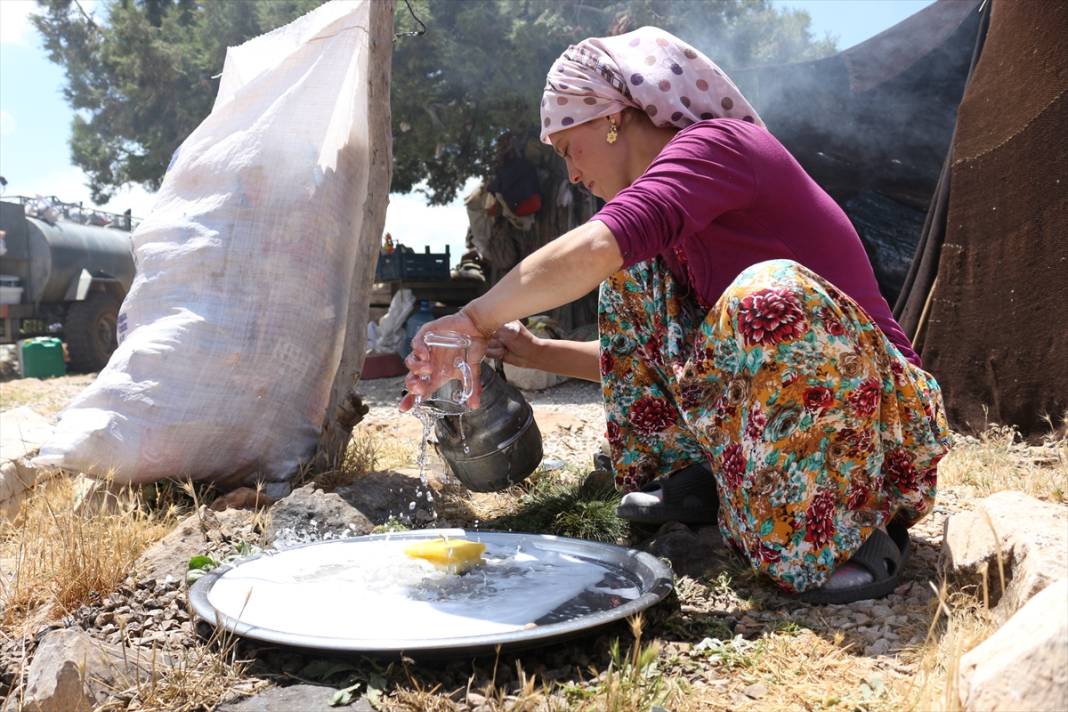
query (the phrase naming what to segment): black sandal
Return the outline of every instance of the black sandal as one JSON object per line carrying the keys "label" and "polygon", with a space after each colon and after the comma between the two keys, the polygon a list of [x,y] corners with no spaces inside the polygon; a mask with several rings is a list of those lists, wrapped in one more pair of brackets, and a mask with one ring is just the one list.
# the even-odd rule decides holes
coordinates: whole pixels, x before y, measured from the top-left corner
{"label": "black sandal", "polygon": [[861,566],[872,574],[874,580],[860,586],[831,590],[821,588],[799,594],[797,598],[806,603],[821,605],[826,604],[846,604],[862,600],[882,598],[890,593],[900,585],[901,573],[909,551],[909,535],[904,525],[897,521],[892,521],[885,531],[876,528],[869,537],[848,562]]}
{"label": "black sandal", "polygon": [[708,464],[695,464],[653,481],[638,491],[647,493],[661,488],[664,494],[658,503],[645,505],[622,502],[617,509],[617,515],[622,519],[641,524],[660,524],[670,522],[677,522],[685,524],[708,524],[717,522],[718,508],[718,498],[715,481]]}

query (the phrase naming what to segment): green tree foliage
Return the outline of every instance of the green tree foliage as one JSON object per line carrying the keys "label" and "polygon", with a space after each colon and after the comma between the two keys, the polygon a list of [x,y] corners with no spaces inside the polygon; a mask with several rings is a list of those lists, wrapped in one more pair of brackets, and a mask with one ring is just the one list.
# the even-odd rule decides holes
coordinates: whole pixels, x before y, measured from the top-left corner
{"label": "green tree foliage", "polygon": [[[585,37],[620,33],[648,24],[661,26],[706,52],[727,68],[812,58],[834,51],[832,39],[813,40],[806,12],[774,9],[764,0],[411,0],[413,11],[428,28],[421,36],[399,36],[395,42],[392,97],[395,144],[394,192],[405,192],[425,181],[429,202],[441,204],[452,199],[468,177],[491,172],[494,141],[507,129],[522,139],[537,135],[539,99],[547,68],[568,45]],[[158,188],[173,151],[210,111],[227,48],[288,22],[319,5],[322,0],[108,0],[97,5],[96,15],[88,18],[72,0],[38,0],[42,13],[34,20],[51,58],[67,70],[66,97],[74,109],[72,160],[87,173],[95,201],[106,201],[117,188],[130,182]],[[404,1],[397,0],[397,31],[418,29]]]}

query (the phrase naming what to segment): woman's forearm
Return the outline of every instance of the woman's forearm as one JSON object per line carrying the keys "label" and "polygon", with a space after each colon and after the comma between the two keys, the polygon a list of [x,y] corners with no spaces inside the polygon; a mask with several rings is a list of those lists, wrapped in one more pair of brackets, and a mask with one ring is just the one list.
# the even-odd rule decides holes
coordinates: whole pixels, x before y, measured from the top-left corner
{"label": "woman's forearm", "polygon": [[531,367],[557,374],[596,382],[600,382],[599,341],[575,341],[548,339],[539,339],[539,347],[532,362]]}
{"label": "woman's forearm", "polygon": [[491,334],[507,322],[544,312],[572,302],[593,290],[605,279],[622,267],[623,259],[614,236],[604,223],[594,220],[580,226],[544,246],[523,260],[486,293],[464,307],[464,311],[483,334]]}

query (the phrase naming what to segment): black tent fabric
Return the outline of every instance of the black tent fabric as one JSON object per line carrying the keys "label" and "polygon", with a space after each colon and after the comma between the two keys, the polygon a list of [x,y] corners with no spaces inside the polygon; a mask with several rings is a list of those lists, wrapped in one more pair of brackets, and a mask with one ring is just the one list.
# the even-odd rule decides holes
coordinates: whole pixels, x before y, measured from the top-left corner
{"label": "black tent fabric", "polygon": [[[929,299],[937,275],[939,259],[944,240],[949,197],[950,176],[952,164],[952,143],[944,163],[927,214],[916,251],[893,310],[896,320],[911,340],[915,341],[930,304]],[[978,32],[968,73],[969,81],[980,55],[989,24],[990,3],[983,3],[980,8],[980,19]]]}
{"label": "black tent fabric", "polygon": [[864,241],[883,291],[928,368],[942,383],[951,424],[959,430],[976,430],[991,422],[1012,423],[1028,436],[1045,433],[1068,412],[1068,95],[1068,3],[1043,0],[941,0],[857,47],[817,61],[732,72],[771,129],[818,182],[844,207]]}
{"label": "black tent fabric", "polygon": [[950,169],[944,240],[938,259],[937,277],[929,294],[915,285],[909,309],[922,315],[915,346],[942,386],[951,423],[957,429],[978,429],[988,422],[1013,423],[1027,436],[1049,432],[1047,416],[1057,422],[1068,410],[1068,41],[1068,3],[1039,0],[993,0],[984,46],[959,110]]}
{"label": "black tent fabric", "polygon": [[907,275],[952,136],[957,108],[964,90],[980,20],[979,0],[939,0],[901,23],[852,48],[821,60],[732,71],[732,75],[769,127],[814,178],[843,207],[857,229],[872,260],[884,296],[893,304]]}

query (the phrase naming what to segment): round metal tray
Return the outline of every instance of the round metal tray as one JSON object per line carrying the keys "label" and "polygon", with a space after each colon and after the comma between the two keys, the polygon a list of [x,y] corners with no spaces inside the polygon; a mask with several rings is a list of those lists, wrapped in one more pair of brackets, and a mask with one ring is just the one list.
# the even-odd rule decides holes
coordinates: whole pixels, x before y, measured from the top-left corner
{"label": "round metal tray", "polygon": [[[209,623],[241,636],[270,643],[328,651],[386,655],[446,656],[491,653],[499,648],[511,649],[544,645],[588,632],[595,628],[627,618],[661,601],[672,589],[672,573],[668,564],[647,553],[614,545],[547,535],[450,529],[430,530],[374,535],[300,545],[277,553],[266,553],[212,571],[194,583],[189,590],[189,600],[196,615]],[[478,540],[490,546],[543,553],[547,556],[562,556],[586,566],[593,564],[605,570],[603,581],[626,582],[638,595],[630,598],[588,590],[570,599],[521,629],[483,634],[438,637],[430,629],[418,638],[390,639],[385,637],[361,638],[304,633],[286,628],[284,611],[279,611],[279,625],[249,624],[218,610],[209,599],[210,591],[223,576],[251,562],[316,546],[388,541],[407,542],[437,538],[443,535]],[[336,614],[342,617],[353,610],[347,607]]]}

